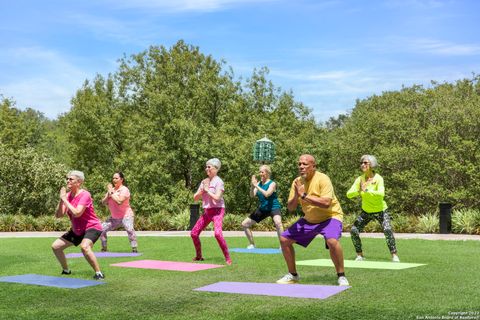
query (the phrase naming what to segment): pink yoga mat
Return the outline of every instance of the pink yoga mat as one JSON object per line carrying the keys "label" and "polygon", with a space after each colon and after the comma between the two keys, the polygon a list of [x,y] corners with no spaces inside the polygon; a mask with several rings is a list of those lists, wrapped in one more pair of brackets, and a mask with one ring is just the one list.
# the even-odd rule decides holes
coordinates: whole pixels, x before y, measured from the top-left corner
{"label": "pink yoga mat", "polygon": [[180,271],[191,272],[216,268],[224,267],[224,265],[206,264],[194,263],[180,262],[170,261],[148,260],[139,260],[135,261],[111,264],[111,266],[124,267],[136,268],[153,269],[165,270]]}

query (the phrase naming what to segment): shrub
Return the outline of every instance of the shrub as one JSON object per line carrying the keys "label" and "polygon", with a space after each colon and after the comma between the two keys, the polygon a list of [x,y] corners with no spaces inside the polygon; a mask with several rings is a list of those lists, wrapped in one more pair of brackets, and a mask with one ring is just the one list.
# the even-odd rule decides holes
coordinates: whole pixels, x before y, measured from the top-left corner
{"label": "shrub", "polygon": [[66,167],[62,164],[57,163],[47,156],[40,153],[32,148],[28,148],[15,150],[6,147],[0,143],[0,206],[3,214],[21,214],[37,216],[54,213],[59,200],[59,192],[60,188],[64,182],[65,175],[68,171]]}
{"label": "shrub", "polygon": [[464,233],[471,234],[480,233],[480,211],[473,209],[462,209],[458,210],[454,210],[452,216],[452,231],[458,233]]}
{"label": "shrub", "polygon": [[172,226],[173,229],[179,231],[184,230],[188,230],[188,229],[190,222],[190,212],[187,208],[177,214],[170,217]]}
{"label": "shrub", "polygon": [[416,226],[416,231],[419,233],[437,233],[439,230],[439,219],[437,214],[435,213],[427,213],[423,215],[422,215],[418,218],[418,222]]}
{"label": "shrub", "polygon": [[393,213],[391,214],[392,220],[392,227],[394,231],[394,232],[403,233],[411,233],[415,232],[415,228],[418,222],[418,218],[416,216],[412,215],[406,215]]}
{"label": "shrub", "polygon": [[347,214],[349,215],[344,214],[343,219],[343,231],[346,232],[350,232],[353,225],[357,217],[358,216],[351,214]]}
{"label": "shrub", "polygon": [[164,231],[171,230],[173,226],[171,220],[170,221],[171,214],[169,214],[165,212],[158,212],[148,217],[150,227],[149,230],[159,230]]}
{"label": "shrub", "polygon": [[242,230],[241,222],[243,221],[243,216],[238,215],[234,214],[227,214],[224,216],[223,225],[223,230],[234,231]]}

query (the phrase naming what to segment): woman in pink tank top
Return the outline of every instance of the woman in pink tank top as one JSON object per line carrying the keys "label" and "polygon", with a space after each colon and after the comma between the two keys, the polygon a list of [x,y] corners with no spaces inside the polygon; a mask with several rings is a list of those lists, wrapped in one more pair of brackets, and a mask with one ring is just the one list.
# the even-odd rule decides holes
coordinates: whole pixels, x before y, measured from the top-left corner
{"label": "woman in pink tank top", "polygon": [[101,235],[102,251],[107,252],[107,232],[116,229],[122,225],[126,231],[133,253],[139,252],[137,250],[137,245],[136,234],[134,228],[134,213],[129,204],[130,196],[129,189],[124,185],[125,181],[124,174],[120,171],[113,173],[112,181],[113,185],[109,183],[107,186],[107,192],[102,200],[103,204],[107,205],[112,215],[102,224],[103,231]]}

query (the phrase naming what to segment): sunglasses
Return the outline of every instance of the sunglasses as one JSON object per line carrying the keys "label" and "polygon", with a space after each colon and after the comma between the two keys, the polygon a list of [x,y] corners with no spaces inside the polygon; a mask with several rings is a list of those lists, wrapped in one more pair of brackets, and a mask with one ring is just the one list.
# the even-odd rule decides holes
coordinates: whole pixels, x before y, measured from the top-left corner
{"label": "sunglasses", "polygon": [[66,181],[75,181],[75,179],[73,178],[66,178]]}
{"label": "sunglasses", "polygon": [[371,164],[369,162],[365,161],[364,161],[359,164],[364,165],[366,165]]}

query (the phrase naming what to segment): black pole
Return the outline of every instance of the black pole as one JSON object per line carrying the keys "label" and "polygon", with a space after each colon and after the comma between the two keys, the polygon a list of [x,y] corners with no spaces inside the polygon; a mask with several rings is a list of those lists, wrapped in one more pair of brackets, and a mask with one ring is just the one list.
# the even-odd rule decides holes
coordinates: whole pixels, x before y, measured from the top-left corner
{"label": "black pole", "polygon": [[200,205],[198,204],[191,204],[190,207],[190,219],[189,230],[192,230],[194,226],[199,218],[200,212]]}
{"label": "black pole", "polygon": [[439,217],[440,221],[440,234],[447,234],[451,233],[451,218],[452,204],[450,203],[439,203],[439,209],[440,213]]}

